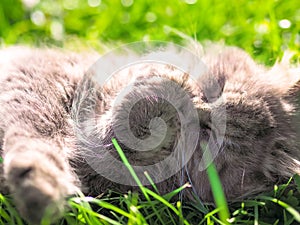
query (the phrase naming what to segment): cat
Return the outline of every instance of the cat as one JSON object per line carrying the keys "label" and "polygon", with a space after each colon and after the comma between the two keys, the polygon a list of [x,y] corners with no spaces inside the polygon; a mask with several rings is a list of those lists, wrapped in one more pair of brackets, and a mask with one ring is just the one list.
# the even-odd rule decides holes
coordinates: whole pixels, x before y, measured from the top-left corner
{"label": "cat", "polygon": [[[94,74],[102,68],[97,67],[97,54],[83,54],[53,49],[35,49],[23,47],[15,47],[0,50],[0,138],[1,154],[4,160],[1,170],[1,193],[10,192],[21,215],[32,224],[39,224],[45,213],[50,212],[51,218],[59,217],[64,208],[65,198],[76,193],[80,190],[87,195],[96,196],[109,189],[117,190],[126,193],[129,189],[138,190],[135,183],[122,165],[111,139],[115,137],[129,161],[137,170],[139,177],[145,185],[149,184],[141,174],[146,170],[156,182],[160,193],[166,193],[188,182],[192,187],[183,191],[182,199],[192,199],[196,194],[202,201],[212,202],[213,198],[205,168],[213,160],[219,174],[227,200],[240,199],[264,191],[272,189],[274,185],[285,181],[296,173],[300,174],[299,111],[300,75],[299,68],[291,68],[288,64],[278,63],[272,68],[266,68],[255,63],[249,55],[242,50],[234,47],[210,48],[205,49],[201,59],[206,68],[201,76],[191,77],[188,71],[184,71],[173,65],[155,62],[145,62],[116,71],[109,81],[99,84]],[[190,68],[198,67],[178,52],[180,59],[191,64]]]}

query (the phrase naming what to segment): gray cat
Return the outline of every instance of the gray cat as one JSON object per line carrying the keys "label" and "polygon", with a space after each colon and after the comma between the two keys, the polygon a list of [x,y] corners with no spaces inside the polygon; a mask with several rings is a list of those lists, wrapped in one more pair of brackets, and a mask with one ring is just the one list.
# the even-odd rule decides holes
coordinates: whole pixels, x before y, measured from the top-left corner
{"label": "gray cat", "polygon": [[[213,198],[205,169],[208,163],[213,160],[219,173],[228,200],[240,199],[272,188],[274,184],[283,182],[295,173],[300,174],[300,166],[298,102],[300,76],[299,69],[293,69],[283,64],[276,65],[270,70],[258,65],[244,52],[236,48],[225,48],[220,51],[209,50],[201,57],[207,67],[204,73],[194,80],[185,72],[172,65],[151,62],[132,66],[117,72],[109,81],[100,86],[95,79],[94,70],[87,70],[97,59],[97,55],[77,54],[55,50],[16,47],[0,50],[0,139],[1,153],[4,159],[1,184],[1,191],[11,193],[22,216],[33,224],[38,224],[46,211],[53,216],[59,215],[64,206],[64,199],[80,190],[89,195],[96,196],[109,189],[119,190],[125,192],[130,189],[137,190],[126,170],[108,162],[117,163],[120,159],[111,141],[115,137],[131,164],[142,172],[146,169],[156,182],[161,193],[166,193],[187,182],[191,184],[192,188],[185,190],[182,195],[184,199],[191,199],[194,193],[203,201],[212,202]],[[139,177],[147,186],[147,180]]]}

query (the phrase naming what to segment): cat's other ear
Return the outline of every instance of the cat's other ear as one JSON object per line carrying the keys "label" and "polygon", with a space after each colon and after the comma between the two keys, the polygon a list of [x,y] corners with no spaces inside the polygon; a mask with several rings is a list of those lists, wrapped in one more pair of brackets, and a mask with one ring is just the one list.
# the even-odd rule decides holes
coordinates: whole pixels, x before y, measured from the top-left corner
{"label": "cat's other ear", "polygon": [[276,91],[278,91],[280,95],[282,95],[288,98],[289,97],[300,97],[300,63],[293,65],[289,62],[293,56],[293,52],[288,52],[285,52],[283,57],[281,61],[276,63],[272,68],[273,69],[269,70],[265,77],[267,80],[268,85],[271,85],[275,87]]}

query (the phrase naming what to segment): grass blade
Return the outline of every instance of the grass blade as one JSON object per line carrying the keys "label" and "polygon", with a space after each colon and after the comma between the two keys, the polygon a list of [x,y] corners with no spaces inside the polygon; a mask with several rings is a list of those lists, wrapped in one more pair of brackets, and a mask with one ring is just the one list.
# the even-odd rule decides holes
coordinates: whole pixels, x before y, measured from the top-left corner
{"label": "grass blade", "polygon": [[293,216],[296,221],[300,223],[300,213],[295,209],[286,203],[276,198],[271,197],[267,196],[260,196],[257,198],[261,199],[271,201],[281,206]]}
{"label": "grass blade", "polygon": [[205,163],[210,162],[212,162],[207,165],[207,172],[215,202],[216,205],[219,209],[219,216],[221,221],[225,224],[229,224],[227,220],[228,218],[229,220],[229,211],[228,206],[219,176],[216,168],[212,160],[211,154],[207,144],[201,143],[201,147],[203,151],[204,152],[203,157],[205,156],[205,160],[204,161]]}

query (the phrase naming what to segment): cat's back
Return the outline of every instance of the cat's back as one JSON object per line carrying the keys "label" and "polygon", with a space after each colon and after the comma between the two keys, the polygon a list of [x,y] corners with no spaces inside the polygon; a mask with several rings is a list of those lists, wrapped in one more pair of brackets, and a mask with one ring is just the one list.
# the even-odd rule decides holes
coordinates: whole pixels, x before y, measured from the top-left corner
{"label": "cat's back", "polygon": [[[6,118],[2,123],[2,128],[7,126],[12,122],[9,120],[18,120],[18,118],[23,117],[25,110],[27,115],[31,108],[33,114],[38,114],[35,112],[49,112],[53,111],[55,116],[61,113],[61,108],[56,112],[48,108],[50,107],[53,109],[63,107],[67,112],[71,105],[73,95],[77,84],[90,64],[85,56],[61,50],[42,48],[42,49],[22,47],[12,47],[0,50],[0,102],[1,106],[0,115],[7,117],[8,114],[11,118]],[[35,118],[29,118],[27,122],[31,123]],[[14,108],[19,110],[13,110]]]}

